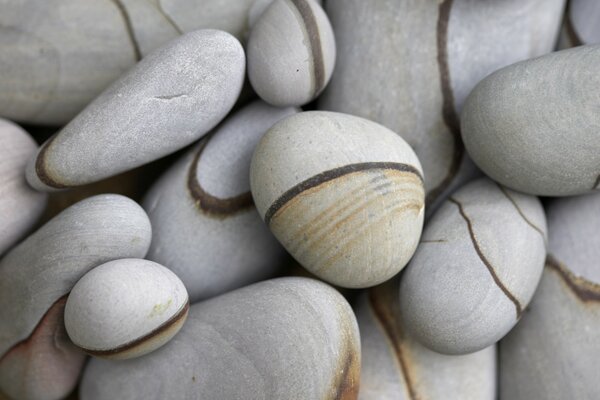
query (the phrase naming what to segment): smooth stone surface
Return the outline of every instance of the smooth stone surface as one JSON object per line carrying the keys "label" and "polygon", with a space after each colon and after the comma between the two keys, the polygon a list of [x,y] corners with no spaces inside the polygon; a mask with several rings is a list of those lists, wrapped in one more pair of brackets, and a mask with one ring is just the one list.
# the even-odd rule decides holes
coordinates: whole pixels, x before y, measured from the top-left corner
{"label": "smooth stone surface", "polygon": [[473,354],[458,356],[450,356],[437,353],[423,346],[409,335],[401,320],[398,297],[398,280],[394,279],[370,290],[360,296],[355,306],[355,310],[361,334],[361,351],[362,357],[359,399],[370,400],[406,400],[423,399],[434,400],[439,399],[492,400],[496,398],[496,347],[492,346]]}
{"label": "smooth stone surface", "polygon": [[117,362],[93,359],[87,367],[81,384],[80,395],[82,400],[118,399],[163,399],[167,398],[236,399],[356,399],[360,372],[360,351],[359,334],[354,315],[346,300],[334,289],[319,281],[303,278],[281,278],[255,284],[194,305],[190,309],[188,321],[177,336],[164,347],[142,358]]}
{"label": "smooth stone surface", "polygon": [[265,132],[277,121],[298,111],[292,108],[280,109],[268,105],[261,101],[255,101],[231,116],[216,131],[183,157],[154,184],[143,203],[153,225],[153,239],[147,258],[168,267],[182,279],[193,303],[272,276],[281,266],[286,253],[264,224],[254,206],[250,191],[249,174],[251,157],[256,145]]}
{"label": "smooth stone surface", "polygon": [[289,253],[307,269],[320,278],[339,286],[355,288],[372,286],[389,279],[404,267],[416,248],[422,229],[424,214],[424,190],[420,163],[410,146],[401,138],[386,128],[369,120],[339,113],[314,111],[300,113],[280,121],[267,132],[257,147],[252,160],[250,178],[253,198],[260,215]]}
{"label": "smooth stone surface", "polygon": [[254,90],[266,102],[276,106],[298,106],[308,103],[319,95],[330,80],[334,68],[336,51],[333,31],[326,14],[315,0],[275,0],[266,9],[258,19],[251,30],[247,45],[248,59],[248,76]]}
{"label": "smooth stone surface", "polygon": [[[248,25],[250,29],[248,32],[249,35],[251,29],[269,6],[274,0],[255,0],[251,7],[249,8],[248,13]],[[315,2],[322,6],[322,0],[311,0]]]}
{"label": "smooth stone surface", "polygon": [[27,161],[37,151],[37,145],[29,135],[18,126],[6,120],[0,119],[0,256],[20,239],[32,228],[43,212],[47,201],[47,195],[32,190],[26,183],[24,174]]}
{"label": "smooth stone surface", "polygon": [[328,0],[325,6],[336,36],[337,57],[336,68],[330,83],[319,100],[318,108],[348,113],[371,119],[389,128],[401,136],[413,147],[423,166],[428,206],[445,197],[455,181],[471,174],[461,140],[458,116],[467,95],[476,84],[488,74],[506,65],[553,51],[564,7],[564,0],[514,0],[492,1],[464,0]]}
{"label": "smooth stone surface", "polygon": [[522,320],[501,343],[501,373],[500,378],[501,398],[507,400],[542,400],[577,399],[590,400],[600,398],[600,383],[597,365],[600,339],[600,280],[598,235],[600,231],[600,194],[552,200],[547,207],[549,238],[549,255],[539,288]]}
{"label": "smooth stone surface", "polygon": [[101,92],[147,54],[183,33],[200,29],[217,29],[226,31],[241,39],[247,33],[249,11],[255,0],[109,0],[105,1],[89,0],[0,0],[0,52],[3,56],[0,62],[0,116],[18,121],[50,125],[62,125],[67,123]]}
{"label": "smooth stone surface", "polygon": [[71,290],[65,308],[65,327],[72,342],[91,355],[114,359],[125,359],[138,357],[151,352],[167,343],[182,327],[187,317],[189,306],[188,294],[181,280],[170,269],[151,261],[131,258],[111,261],[94,268],[83,276]]}
{"label": "smooth stone surface", "polygon": [[107,89],[62,130],[46,142],[38,154],[30,160],[27,169],[27,180],[37,190],[49,190],[82,185],[106,178],[150,162],[184,147],[197,140],[219,123],[232,108],[240,93],[244,78],[245,58],[241,44],[231,35],[222,31],[202,30],[186,34],[174,40],[146,57]]}
{"label": "smooth stone surface", "polygon": [[563,26],[559,40],[559,48],[563,49],[588,44],[595,44],[600,43],[600,14],[600,2],[593,0],[570,0],[567,11],[564,18]]}
{"label": "smooth stone surface", "polygon": [[400,289],[400,308],[408,331],[424,345],[435,351],[446,354],[466,354],[480,350],[497,342],[516,324],[532,297],[540,279],[546,254],[546,222],[543,208],[537,198],[508,190],[485,178],[467,184],[452,195],[429,221],[421,239],[421,243],[402,278]]}
{"label": "smooth stone surface", "polygon": [[479,83],[467,100],[461,119],[465,146],[476,164],[489,176],[506,186],[526,193],[548,196],[561,196],[582,194],[598,189],[600,182],[600,144],[598,133],[600,118],[597,107],[600,102],[600,75],[597,70],[600,63],[600,46],[585,46],[553,53],[542,57],[512,65],[496,72]]}

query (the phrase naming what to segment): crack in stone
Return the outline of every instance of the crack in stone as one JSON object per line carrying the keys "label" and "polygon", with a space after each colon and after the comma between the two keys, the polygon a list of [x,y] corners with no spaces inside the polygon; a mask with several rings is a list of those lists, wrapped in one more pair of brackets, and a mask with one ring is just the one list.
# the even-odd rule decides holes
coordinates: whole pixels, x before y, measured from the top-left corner
{"label": "crack in stone", "polygon": [[154,99],[161,100],[170,100],[178,98],[189,97],[187,94],[183,93],[179,94],[169,95],[157,96],[153,96]]}
{"label": "crack in stone", "polygon": [[161,0],[157,0],[154,4],[155,4],[157,10],[170,25],[176,30],[178,34],[182,35],[184,33],[183,31],[175,22],[164,10],[160,1]]}
{"label": "crack in stone", "polygon": [[545,249],[547,247],[546,236],[543,231],[532,222],[528,219],[516,202],[504,187],[497,183],[496,184],[505,196],[512,204],[515,208],[519,214],[525,221],[529,225],[541,235],[544,242]]}
{"label": "crack in stone", "polygon": [[600,302],[600,284],[588,280],[580,276],[575,275],[571,270],[551,254],[548,254],[546,261],[546,267],[550,268],[557,272],[565,283],[580,300],[584,302]]}
{"label": "crack in stone", "polygon": [[133,48],[136,62],[141,60],[142,57],[140,49],[134,34],[132,23],[129,15],[126,9],[121,0],[110,0],[117,8],[122,16],[129,39]]}

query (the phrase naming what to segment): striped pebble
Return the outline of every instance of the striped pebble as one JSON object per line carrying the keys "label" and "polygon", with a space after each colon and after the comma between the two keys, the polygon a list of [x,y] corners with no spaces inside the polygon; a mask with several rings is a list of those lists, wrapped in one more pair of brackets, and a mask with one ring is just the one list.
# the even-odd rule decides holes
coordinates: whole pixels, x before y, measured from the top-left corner
{"label": "striped pebble", "polygon": [[411,148],[397,135],[380,125],[358,117],[337,113],[315,111],[301,113],[283,120],[270,129],[258,145],[252,160],[250,178],[253,197],[260,215],[286,249],[308,270],[322,279],[340,286],[357,288],[372,286],[389,279],[404,267],[414,252],[420,236],[424,215],[424,189],[420,163]]}

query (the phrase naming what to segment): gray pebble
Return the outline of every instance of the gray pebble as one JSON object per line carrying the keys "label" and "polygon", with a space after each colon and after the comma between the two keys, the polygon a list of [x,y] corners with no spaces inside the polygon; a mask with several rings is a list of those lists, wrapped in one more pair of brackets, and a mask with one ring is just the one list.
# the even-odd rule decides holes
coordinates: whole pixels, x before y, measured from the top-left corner
{"label": "gray pebble", "polygon": [[496,72],[480,82],[470,95],[463,111],[461,121],[465,146],[473,160],[487,175],[510,188],[535,195],[556,196],[583,194],[600,188],[600,142],[597,137],[600,118],[597,106],[600,102],[600,75],[597,70],[600,63],[600,46],[585,46],[558,52],[512,65]]}
{"label": "gray pebble", "polygon": [[38,154],[30,160],[27,170],[27,180],[37,190],[49,190],[77,186],[97,181],[155,160],[182,148],[197,140],[221,121],[233,106],[240,92],[244,78],[245,58],[241,45],[233,36],[222,31],[210,30],[200,30],[183,35],[145,58],[106,90],[62,130],[46,142]]}
{"label": "gray pebble", "polygon": [[153,224],[153,239],[147,258],[169,267],[183,280],[193,302],[226,292],[259,280],[265,279],[274,274],[281,265],[285,252],[262,221],[254,206],[250,192],[249,175],[251,157],[256,145],[265,132],[277,121],[296,112],[293,108],[277,109],[257,100],[231,116],[209,137],[205,139],[171,168],[152,188],[143,203]]}
{"label": "gray pebble", "polygon": [[326,284],[308,278],[281,278],[255,284],[192,306],[186,323],[178,335],[164,347],[142,358],[117,362],[95,359],[90,362],[83,376],[80,393],[81,400],[120,399],[248,399],[354,399],[358,390],[360,367],[360,348],[358,327],[350,306],[340,294]]}
{"label": "gray pebble", "polygon": [[595,44],[600,43],[600,3],[596,0],[570,0],[567,11],[565,14],[563,25],[559,41],[559,48],[563,49],[588,44]]}
{"label": "gray pebble", "polygon": [[402,278],[400,289],[400,307],[407,328],[416,339],[433,350],[446,354],[465,354],[480,350],[497,342],[516,324],[533,295],[541,275],[546,254],[546,223],[543,209],[537,198],[508,190],[488,179],[480,179],[466,185],[453,194],[440,208],[430,220],[422,236],[420,245]]}

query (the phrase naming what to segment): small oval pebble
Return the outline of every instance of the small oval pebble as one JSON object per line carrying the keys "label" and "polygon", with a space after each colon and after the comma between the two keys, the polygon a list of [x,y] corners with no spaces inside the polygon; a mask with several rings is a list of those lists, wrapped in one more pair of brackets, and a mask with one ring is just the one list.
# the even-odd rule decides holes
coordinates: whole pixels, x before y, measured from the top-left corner
{"label": "small oval pebble", "polygon": [[537,198],[508,190],[487,179],[479,179],[461,188],[446,201],[431,219],[422,236],[421,243],[402,278],[400,289],[400,307],[407,328],[415,338],[431,349],[444,354],[465,354],[480,350],[498,341],[516,324],[533,295],[542,273],[546,251],[546,223],[542,206]]}
{"label": "small oval pebble", "polygon": [[255,284],[191,306],[188,320],[178,335],[164,347],[142,358],[116,362],[107,360],[94,359],[88,364],[81,383],[80,395],[82,400],[185,399],[356,399],[360,372],[360,346],[358,329],[354,315],[346,300],[334,289],[318,281],[305,278],[281,278]]}
{"label": "small oval pebble", "polygon": [[286,249],[308,270],[323,279],[340,286],[357,288],[372,286],[389,279],[404,267],[416,249],[422,228],[424,213],[424,191],[421,166],[410,146],[396,134],[379,124],[357,117],[338,113],[316,111],[296,114],[281,121],[267,132],[257,147],[252,160],[250,177],[253,197],[260,215]]}
{"label": "small oval pebble", "polygon": [[526,193],[547,196],[558,196],[583,194],[600,188],[600,142],[597,137],[600,118],[597,107],[600,102],[600,75],[597,70],[600,63],[600,45],[581,47],[565,50],[509,66],[498,71],[481,81],[469,96],[462,114],[461,123],[465,145],[473,160],[487,175],[506,186]]}
{"label": "small oval pebble", "polygon": [[523,319],[501,342],[501,372],[500,379],[502,400],[535,400],[600,399],[600,383],[597,365],[600,352],[600,270],[598,266],[600,255],[598,240],[600,232],[600,193],[584,196],[556,199],[550,202],[547,208],[549,239],[549,254],[540,285]]}
{"label": "small oval pebble", "polygon": [[600,3],[596,0],[570,0],[565,15],[559,43],[559,48],[566,48],[589,44],[596,44],[600,43],[600,14]]}
{"label": "small oval pebble", "polygon": [[422,399],[435,400],[439,399],[492,400],[496,398],[496,347],[492,346],[472,354],[457,356],[444,355],[430,350],[413,339],[405,329],[401,320],[398,297],[398,280],[394,279],[370,290],[359,297],[355,309],[361,334],[361,376],[359,400],[411,400]]}
{"label": "small oval pebble", "polygon": [[331,77],[335,63],[335,41],[330,23],[324,11],[315,0],[275,0],[267,8],[252,27],[247,45],[248,59],[248,76],[254,90],[266,102],[276,106],[299,106],[309,102],[318,96],[325,87]]}
{"label": "small oval pebble", "polygon": [[8,121],[0,119],[0,256],[32,228],[44,210],[47,199],[46,195],[32,190],[27,184],[24,177],[25,169],[28,160],[36,151],[37,145],[27,133],[18,126]]}
{"label": "small oval pebble", "polygon": [[285,254],[284,250],[261,220],[254,206],[250,191],[249,176],[250,162],[255,146],[266,131],[279,120],[296,112],[293,108],[279,109],[268,105],[261,101],[256,101],[231,116],[208,138],[204,140],[169,170],[153,187],[143,202],[153,225],[153,240],[147,258],[167,266],[179,276],[186,286],[192,303],[269,277],[280,267]]}
{"label": "small oval pebble", "polygon": [[186,34],[174,40],[146,57],[107,89],[63,129],[45,143],[37,155],[30,160],[27,169],[27,180],[37,190],[48,190],[77,186],[97,181],[147,163],[184,147],[198,139],[219,123],[231,109],[240,93],[244,77],[245,57],[240,43],[228,33],[214,30],[202,30]]}
{"label": "small oval pebble", "polygon": [[108,358],[123,359],[138,357],[151,352],[167,343],[182,327],[187,317],[189,306],[188,296],[185,287],[179,278],[167,268],[151,261],[136,259],[121,259],[102,264],[84,275],[71,290],[65,308],[65,327],[72,342],[91,355]]}

